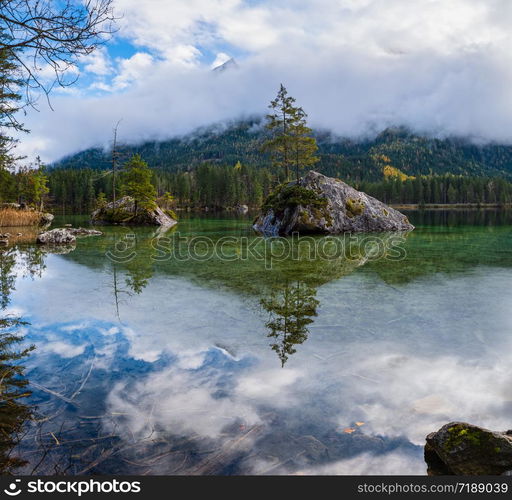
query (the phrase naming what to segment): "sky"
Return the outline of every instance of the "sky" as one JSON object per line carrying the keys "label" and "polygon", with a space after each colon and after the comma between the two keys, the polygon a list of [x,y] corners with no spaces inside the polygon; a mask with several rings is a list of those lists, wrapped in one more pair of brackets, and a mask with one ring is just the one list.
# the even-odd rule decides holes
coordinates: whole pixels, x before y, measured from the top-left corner
{"label": "sky", "polygon": [[[371,136],[389,126],[407,126],[416,132],[440,137],[461,136],[478,143],[512,143],[512,31],[512,3],[508,0],[235,0],[114,0],[116,14],[120,16],[117,33],[94,53],[81,59],[69,77],[79,76],[77,84],[52,91],[51,108],[41,98],[36,110],[28,109],[23,121],[32,133],[22,136],[18,152],[50,162],[92,146],[109,147],[113,128],[120,119],[119,139],[127,144],[191,133],[195,128],[263,113],[282,82],[308,114],[311,127],[331,130],[336,135],[355,138]],[[210,70],[233,56],[239,67],[221,73]]]}

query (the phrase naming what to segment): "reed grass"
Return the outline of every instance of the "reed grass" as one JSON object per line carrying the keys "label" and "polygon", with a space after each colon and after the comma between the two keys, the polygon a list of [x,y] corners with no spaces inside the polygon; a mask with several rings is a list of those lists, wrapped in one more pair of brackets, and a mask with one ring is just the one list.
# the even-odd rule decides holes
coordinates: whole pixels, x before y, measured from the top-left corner
{"label": "reed grass", "polygon": [[41,215],[39,212],[30,210],[20,210],[12,208],[4,208],[0,210],[0,227],[11,226],[31,226],[38,225],[41,219]]}

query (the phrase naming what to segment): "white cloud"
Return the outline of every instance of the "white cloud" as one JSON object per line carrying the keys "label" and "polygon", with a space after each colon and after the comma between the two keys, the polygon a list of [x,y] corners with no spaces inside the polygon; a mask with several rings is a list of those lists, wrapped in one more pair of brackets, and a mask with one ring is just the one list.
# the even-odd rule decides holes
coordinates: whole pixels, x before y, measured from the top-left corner
{"label": "white cloud", "polygon": [[121,384],[115,386],[109,396],[108,403],[112,412],[130,415],[125,423],[133,435],[146,435],[151,428],[163,429],[167,432],[193,432],[205,437],[218,438],[225,426],[242,418],[247,424],[252,425],[260,421],[251,405],[233,398],[214,398],[216,380],[208,377],[202,378],[191,372],[172,368],[161,372],[152,374],[138,383],[128,386]]}
{"label": "white cloud", "polygon": [[75,357],[81,355],[85,351],[86,345],[76,345],[61,341],[50,341],[41,348],[42,352],[49,352],[54,353],[64,358],[70,358]]}
{"label": "white cloud", "polygon": [[112,71],[112,64],[109,56],[106,47],[102,46],[94,51],[89,55],[82,58],[81,61],[84,65],[84,70],[87,72],[92,73],[99,76],[104,76],[110,74]]}
{"label": "white cloud", "polygon": [[324,465],[307,467],[299,470],[294,470],[286,467],[286,465],[276,469],[275,464],[263,462],[256,462],[253,467],[253,474],[264,473],[270,469],[272,474],[319,475],[349,475],[358,476],[379,474],[380,475],[402,475],[403,471],[407,471],[407,475],[414,475],[425,476],[425,467],[421,462],[415,461],[401,451],[394,451],[377,455],[368,453],[364,453],[353,458],[338,461]]}
{"label": "white cloud", "polygon": [[142,52],[138,52],[128,59],[121,60],[119,65],[120,67],[119,74],[114,79],[114,87],[121,89],[126,88],[132,81],[139,81],[146,76],[148,71],[153,65],[153,59],[150,54]]}
{"label": "white cloud", "polygon": [[[200,125],[264,111],[282,81],[309,114],[312,126],[329,128],[340,135],[357,136],[398,124],[440,136],[463,135],[478,141],[512,142],[512,70],[508,62],[512,41],[509,26],[512,19],[512,8],[503,0],[374,0],[333,2],[329,0],[268,2],[244,2],[240,0],[118,0],[117,9],[123,15],[119,33],[139,50],[131,58],[120,60],[110,82],[105,81],[108,63],[100,52],[88,67],[101,77],[92,88],[111,92],[103,97],[54,96],[55,114],[47,109],[32,114],[25,120],[33,135],[23,138],[22,151],[28,155],[40,154],[47,161],[84,148],[107,143],[113,123],[122,118],[121,139],[127,141],[162,138],[187,132]],[[217,54],[216,62],[223,60],[228,52],[236,56],[241,70],[212,78],[207,54]]]}

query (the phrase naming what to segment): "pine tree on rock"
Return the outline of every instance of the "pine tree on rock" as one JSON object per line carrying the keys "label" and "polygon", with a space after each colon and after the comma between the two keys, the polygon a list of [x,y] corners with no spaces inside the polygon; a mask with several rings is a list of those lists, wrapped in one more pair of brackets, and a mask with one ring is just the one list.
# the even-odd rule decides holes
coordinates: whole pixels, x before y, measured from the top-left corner
{"label": "pine tree on rock", "polygon": [[314,155],[317,149],[316,140],[310,136],[311,130],[306,123],[306,114],[302,108],[294,105],[297,100],[288,94],[287,89],[281,84],[276,98],[268,105],[272,112],[267,115],[267,128],[271,133],[271,137],[264,143],[263,148],[271,153],[273,166],[284,169],[285,180],[289,179],[291,169],[294,168],[298,182],[301,168],[312,165],[319,160]]}
{"label": "pine tree on rock", "polygon": [[156,190],[152,183],[152,173],[146,162],[138,155],[134,155],[126,165],[125,165],[121,180],[121,189],[123,194],[132,197],[135,202],[135,215],[137,214],[139,206],[146,209],[151,209],[155,207],[155,202],[157,195]]}

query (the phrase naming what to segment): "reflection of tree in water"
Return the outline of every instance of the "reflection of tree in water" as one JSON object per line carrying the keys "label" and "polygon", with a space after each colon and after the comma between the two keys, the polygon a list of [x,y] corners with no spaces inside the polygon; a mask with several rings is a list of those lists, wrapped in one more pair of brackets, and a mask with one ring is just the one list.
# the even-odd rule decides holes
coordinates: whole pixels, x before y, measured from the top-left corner
{"label": "reflection of tree in water", "polygon": [[[0,474],[14,473],[17,468],[23,466],[26,462],[12,455],[12,450],[19,442],[26,423],[32,416],[32,411],[24,401],[31,393],[26,389],[28,381],[24,376],[24,368],[20,363],[35,347],[16,349],[16,345],[24,339],[16,331],[17,327],[27,325],[21,319],[6,316],[0,318]],[[4,311],[10,303],[11,295],[15,288],[15,284],[18,272],[25,276],[40,277],[45,267],[43,252],[33,247],[20,250],[15,247],[0,250],[0,310]]]}
{"label": "reflection of tree in water", "polygon": [[29,247],[19,250],[15,247],[0,250],[0,309],[4,309],[10,304],[10,297],[15,288],[15,284],[17,276],[16,269],[16,264],[20,265],[23,276],[32,278],[41,277],[42,273],[46,266],[44,260],[45,254],[39,247]]}
{"label": "reflection of tree in water", "polygon": [[125,282],[132,292],[139,295],[148,284],[153,275],[153,267],[151,259],[144,255],[137,256],[125,266],[126,274]]}
{"label": "reflection of tree in water", "polygon": [[0,250],[0,309],[4,309],[10,304],[10,296],[15,284],[16,276],[14,270],[16,262],[16,253],[12,250]]}
{"label": "reflection of tree in water", "polygon": [[269,297],[261,300],[260,305],[270,314],[270,319],[265,325],[269,330],[268,337],[276,340],[270,347],[277,353],[283,367],[289,356],[296,352],[295,346],[306,341],[309,333],[308,327],[314,320],[310,318],[317,316],[316,308],[320,304],[316,298],[316,289],[310,287],[303,282],[297,281],[295,282],[288,282],[283,286],[274,288]]}
{"label": "reflection of tree in water", "polygon": [[34,347],[17,350],[16,345],[24,339],[15,332],[17,326],[27,324],[18,319],[10,318],[0,318],[0,474],[14,473],[17,468],[23,466],[26,462],[12,455],[12,450],[20,442],[24,425],[31,417],[32,411],[22,400],[31,394],[26,388],[28,381],[24,376],[24,367],[18,363],[27,356]]}
{"label": "reflection of tree in water", "polygon": [[[118,262],[113,261],[111,265],[110,273],[112,277],[112,289],[117,317],[121,322],[120,311],[120,304],[122,300],[122,296],[130,296],[134,293],[139,295],[149,283],[154,273],[153,262],[148,252],[150,248],[150,242],[145,240],[141,243],[137,242],[135,248],[130,250],[135,250],[132,255],[125,263],[121,257]],[[120,282],[120,272],[124,271],[124,282],[127,288],[123,288]],[[117,244],[125,238],[115,238],[115,248]]]}

